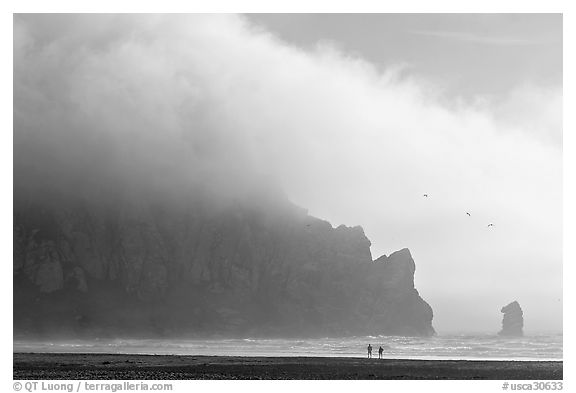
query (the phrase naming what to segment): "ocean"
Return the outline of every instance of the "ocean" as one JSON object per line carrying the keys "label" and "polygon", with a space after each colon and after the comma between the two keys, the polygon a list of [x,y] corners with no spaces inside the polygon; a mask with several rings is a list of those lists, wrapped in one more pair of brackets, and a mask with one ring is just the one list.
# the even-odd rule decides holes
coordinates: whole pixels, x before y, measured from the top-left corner
{"label": "ocean", "polygon": [[366,348],[369,343],[373,348],[373,357],[378,357],[378,349],[381,345],[384,350],[383,358],[445,360],[450,359],[479,360],[562,360],[563,352],[563,338],[561,334],[555,335],[531,335],[515,338],[506,338],[495,335],[437,335],[429,338],[389,336],[366,336],[335,338],[295,339],[259,339],[255,338],[237,339],[110,339],[55,341],[35,341],[14,339],[13,352],[76,353],[147,354],[197,355],[242,356],[316,356],[339,357],[362,357],[367,355]]}

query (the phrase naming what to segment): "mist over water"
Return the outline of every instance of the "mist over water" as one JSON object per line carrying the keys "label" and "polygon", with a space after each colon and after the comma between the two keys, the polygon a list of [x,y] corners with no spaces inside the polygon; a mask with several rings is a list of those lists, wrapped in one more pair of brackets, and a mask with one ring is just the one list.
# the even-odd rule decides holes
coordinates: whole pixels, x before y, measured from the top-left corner
{"label": "mist over water", "polygon": [[14,340],[14,352],[77,353],[139,354],[176,355],[235,356],[312,356],[335,357],[365,357],[368,343],[373,346],[373,357],[378,357],[378,349],[381,344],[384,350],[384,358],[399,359],[460,359],[483,360],[562,360],[563,354],[562,344],[563,340],[562,335],[538,335],[513,338],[503,338],[496,335],[442,335],[426,338],[387,336],[369,336],[338,338],[300,339],[214,339],[204,340],[182,339],[115,339],[56,341],[36,341]]}

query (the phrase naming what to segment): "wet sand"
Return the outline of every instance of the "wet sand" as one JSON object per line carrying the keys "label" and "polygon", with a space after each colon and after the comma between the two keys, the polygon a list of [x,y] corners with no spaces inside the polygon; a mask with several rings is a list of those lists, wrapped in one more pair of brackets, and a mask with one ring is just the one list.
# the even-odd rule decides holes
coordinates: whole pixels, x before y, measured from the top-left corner
{"label": "wet sand", "polygon": [[59,354],[37,353],[14,353],[13,368],[13,376],[14,380],[31,379],[78,379],[153,380],[177,379],[182,380],[205,379],[319,379],[328,380],[351,379],[417,379],[434,380],[438,379],[459,380],[484,379],[495,380],[557,380],[563,378],[563,361],[475,361],[453,360],[408,360],[320,357],[239,357],[105,354]]}

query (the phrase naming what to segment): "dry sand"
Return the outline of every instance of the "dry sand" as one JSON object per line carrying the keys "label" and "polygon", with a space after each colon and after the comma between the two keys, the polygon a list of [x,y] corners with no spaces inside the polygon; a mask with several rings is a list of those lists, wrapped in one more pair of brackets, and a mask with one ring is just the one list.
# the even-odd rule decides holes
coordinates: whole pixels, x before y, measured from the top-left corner
{"label": "dry sand", "polygon": [[203,356],[141,355],[111,354],[66,354],[14,353],[13,372],[13,379],[113,379],[117,380],[176,379],[182,380],[199,379],[322,379],[326,380],[349,379],[444,379],[537,380],[557,380],[563,378],[563,361],[475,361],[453,360],[406,360],[322,357],[237,357]]}

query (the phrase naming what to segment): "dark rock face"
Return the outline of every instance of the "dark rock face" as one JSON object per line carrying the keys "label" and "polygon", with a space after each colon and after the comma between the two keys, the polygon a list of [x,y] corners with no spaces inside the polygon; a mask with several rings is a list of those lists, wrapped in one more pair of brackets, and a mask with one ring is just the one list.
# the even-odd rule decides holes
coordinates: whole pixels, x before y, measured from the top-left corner
{"label": "dark rock face", "polygon": [[499,335],[504,336],[523,336],[523,312],[518,302],[514,301],[501,309],[501,312],[504,314],[502,324],[502,329],[499,333]]}
{"label": "dark rock face", "polygon": [[17,198],[14,209],[14,335],[60,335],[84,337],[109,336],[207,336],[217,334],[225,336],[291,336],[383,334],[400,335],[433,335],[432,310],[414,287],[415,264],[407,248],[372,261],[369,242],[361,227],[333,227],[327,222],[310,216],[302,209],[283,201],[272,206],[238,203],[212,207],[199,201],[187,204],[117,203],[105,205],[83,201],[67,201],[39,206]]}

